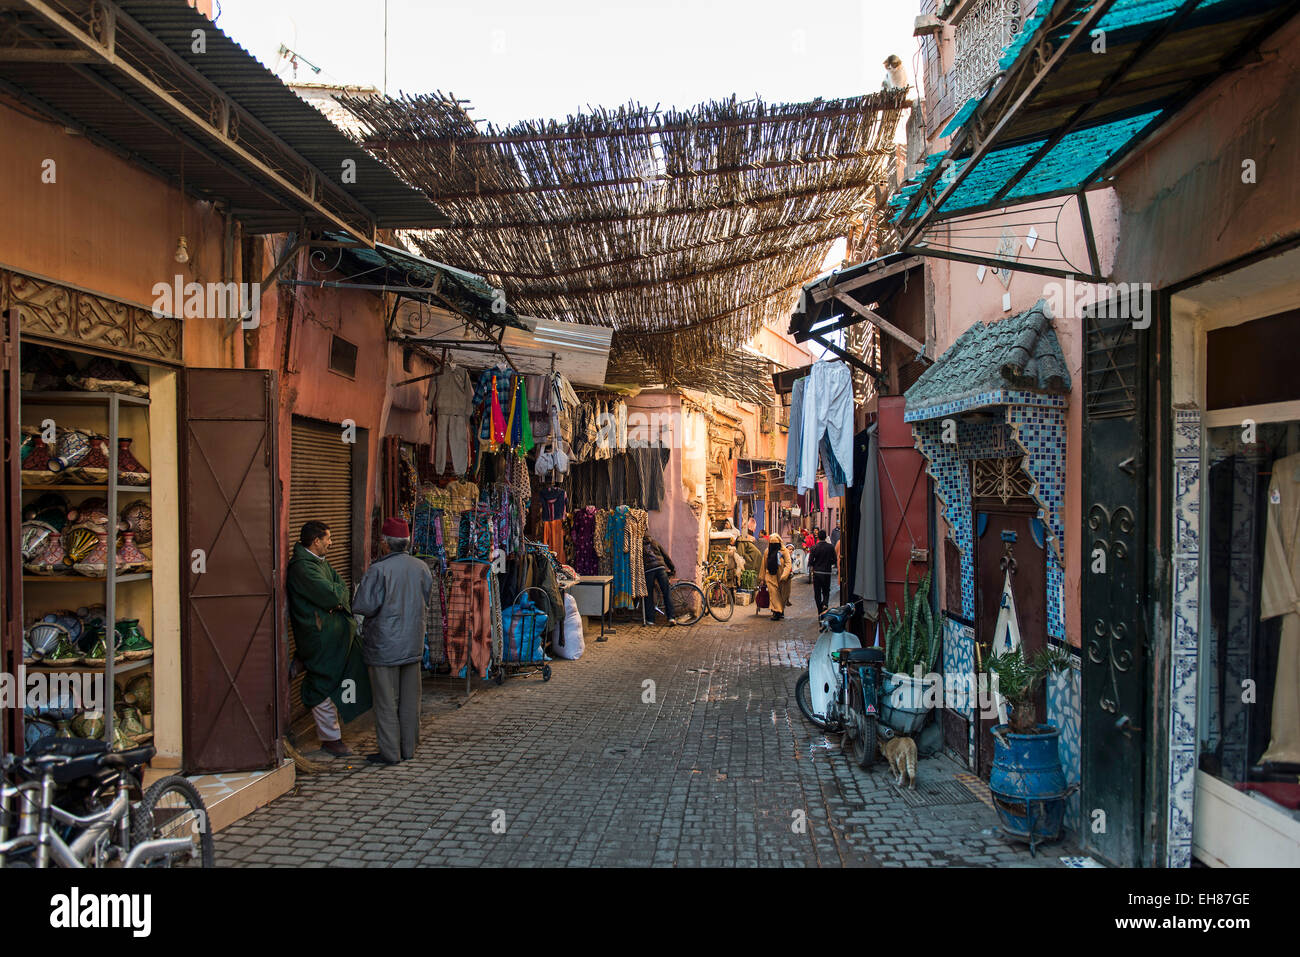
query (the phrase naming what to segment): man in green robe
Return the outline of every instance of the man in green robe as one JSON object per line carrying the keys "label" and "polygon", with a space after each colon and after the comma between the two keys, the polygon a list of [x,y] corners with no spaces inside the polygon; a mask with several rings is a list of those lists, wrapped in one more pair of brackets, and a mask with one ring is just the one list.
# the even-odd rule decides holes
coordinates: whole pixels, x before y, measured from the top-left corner
{"label": "man in green robe", "polygon": [[287,570],[288,609],[295,639],[297,662],[307,671],[300,688],[303,705],[312,709],[323,750],[339,758],[353,754],[342,741],[342,725],[371,709],[371,689],[346,585],[324,558],[333,542],[328,524],[311,520],[303,525]]}

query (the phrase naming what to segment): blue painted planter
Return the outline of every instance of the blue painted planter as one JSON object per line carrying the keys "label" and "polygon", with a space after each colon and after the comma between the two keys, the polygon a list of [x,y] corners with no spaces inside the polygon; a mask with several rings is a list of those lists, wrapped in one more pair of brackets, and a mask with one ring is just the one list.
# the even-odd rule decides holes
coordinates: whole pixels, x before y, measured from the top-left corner
{"label": "blue painted planter", "polygon": [[1069,788],[1060,765],[1058,750],[1059,731],[1054,726],[1039,724],[1042,734],[1010,734],[1009,725],[999,725],[994,730],[995,754],[989,785],[1003,830],[1008,836],[1029,843],[1032,854],[1038,844],[1053,842],[1060,839]]}

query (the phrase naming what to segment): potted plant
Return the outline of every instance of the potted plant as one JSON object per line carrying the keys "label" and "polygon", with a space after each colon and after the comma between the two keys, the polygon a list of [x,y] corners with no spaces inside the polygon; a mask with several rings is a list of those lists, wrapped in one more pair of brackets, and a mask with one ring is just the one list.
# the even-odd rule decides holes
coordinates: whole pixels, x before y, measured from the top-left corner
{"label": "potted plant", "polygon": [[1075,786],[1067,786],[1059,759],[1058,745],[1059,729],[1048,723],[1039,723],[1035,698],[1038,690],[1048,676],[1070,667],[1070,651],[1051,644],[1027,659],[1021,647],[989,655],[984,666],[992,678],[992,691],[1006,700],[1009,710],[1007,723],[994,726],[995,754],[989,785],[1004,833],[1029,843],[1032,854],[1038,844],[1060,839],[1066,799]]}
{"label": "potted plant", "polygon": [[885,665],[888,672],[884,686],[886,696],[881,706],[881,717],[885,724],[900,734],[911,735],[922,728],[937,698],[936,689],[939,679],[934,673],[942,641],[929,601],[930,573],[927,569],[915,593],[908,595],[908,582],[904,582],[904,599],[902,609],[885,609]]}

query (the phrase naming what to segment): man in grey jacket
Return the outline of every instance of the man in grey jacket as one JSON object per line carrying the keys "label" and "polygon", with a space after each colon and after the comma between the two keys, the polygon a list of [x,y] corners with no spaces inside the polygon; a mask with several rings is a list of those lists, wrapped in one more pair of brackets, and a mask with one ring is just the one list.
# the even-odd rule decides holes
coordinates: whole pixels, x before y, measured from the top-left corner
{"label": "man in grey jacket", "polygon": [[370,565],[361,581],[351,608],[355,614],[363,616],[362,650],[371,678],[379,753],[366,756],[371,763],[394,765],[413,756],[418,736],[421,688],[420,668],[424,645],[428,603],[434,579],[426,563],[408,554],[410,534],[406,521],[389,517],[382,525],[383,554]]}

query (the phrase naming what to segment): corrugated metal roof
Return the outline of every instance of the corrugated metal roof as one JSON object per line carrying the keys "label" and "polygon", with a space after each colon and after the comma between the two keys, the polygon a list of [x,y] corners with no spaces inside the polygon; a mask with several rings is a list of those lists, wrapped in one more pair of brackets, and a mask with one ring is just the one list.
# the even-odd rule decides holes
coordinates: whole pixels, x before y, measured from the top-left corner
{"label": "corrugated metal roof", "polygon": [[[236,42],[182,0],[121,0],[115,62],[96,56],[85,62],[0,62],[0,87],[158,175],[178,182],[183,164],[186,189],[207,199],[226,201],[251,232],[293,228],[305,219],[308,226],[339,225],[335,217],[366,234],[369,228],[432,227],[446,222],[436,206],[294,93]],[[73,22],[69,31],[31,10],[13,11],[18,40],[35,48],[80,53],[93,48],[77,37],[90,37],[84,25]],[[209,134],[184,117],[178,106],[216,124],[224,98],[236,105],[232,136],[227,139]],[[165,95],[151,91],[129,75],[131,68],[148,77]],[[355,183],[342,182],[345,159],[356,163]],[[204,52],[194,53],[194,30],[203,30]],[[320,209],[308,201],[314,173]]]}

